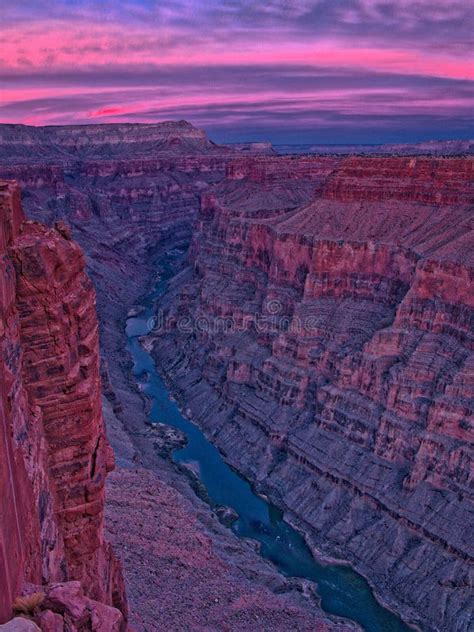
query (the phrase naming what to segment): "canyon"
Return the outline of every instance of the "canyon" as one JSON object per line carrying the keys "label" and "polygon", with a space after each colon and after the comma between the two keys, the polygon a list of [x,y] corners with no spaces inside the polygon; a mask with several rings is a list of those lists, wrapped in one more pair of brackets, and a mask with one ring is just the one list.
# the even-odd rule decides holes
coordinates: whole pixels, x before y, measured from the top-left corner
{"label": "canyon", "polygon": [[[125,126],[121,142],[103,126],[97,126],[98,139],[80,140],[71,146],[67,128],[64,141],[43,139],[42,130],[20,128],[24,136],[18,139],[16,126],[1,126],[0,170],[5,180],[1,219],[10,249],[14,222],[15,248],[26,239],[26,257],[45,255],[45,267],[29,266],[42,282],[14,276],[9,253],[1,279],[9,294],[2,297],[2,324],[24,310],[26,339],[2,337],[2,357],[10,367],[12,355],[45,354],[41,361],[54,382],[54,391],[34,382],[42,377],[42,372],[22,378],[23,362],[14,364],[12,389],[31,414],[9,403],[1,422],[8,452],[12,466],[1,474],[6,496],[2,511],[2,561],[8,566],[2,579],[1,623],[12,616],[12,605],[18,595],[45,595],[40,606],[31,614],[42,630],[85,629],[123,629],[128,609],[119,565],[112,565],[123,600],[121,619],[105,610],[108,595],[99,595],[104,602],[93,601],[88,593],[104,569],[97,555],[88,557],[86,574],[76,574],[67,565],[63,538],[51,491],[56,485],[56,472],[47,468],[48,441],[52,455],[59,454],[57,480],[64,496],[71,489],[71,516],[78,518],[73,531],[65,520],[73,563],[80,567],[100,538],[101,546],[113,556],[102,529],[104,471],[112,469],[113,457],[103,434],[103,418],[117,466],[107,478],[105,534],[123,563],[131,629],[151,631],[166,628],[180,630],[218,629],[247,630],[257,624],[261,629],[328,630],[355,630],[357,626],[328,618],[317,606],[310,583],[286,579],[256,553],[254,544],[239,540],[218,520],[217,515],[195,492],[187,477],[156,450],[155,436],[148,428],[144,398],[132,383],[124,326],[129,309],[157,278],[156,262],[166,250],[179,252],[189,241],[201,191],[223,177],[230,152],[209,143],[201,132],[185,123],[158,125],[154,133],[136,143],[137,162],[131,162],[137,126]],[[46,296],[63,281],[69,297],[72,275],[79,274],[71,305],[50,304]],[[83,275],[84,257],[71,235],[84,249],[88,271],[96,287],[102,352],[99,381],[97,333],[93,312],[95,297],[90,281]],[[17,524],[37,504],[39,518],[13,536],[14,522],[3,520],[3,516],[18,516]],[[84,312],[83,339],[79,342],[70,311]],[[45,398],[51,425],[50,435],[33,397]],[[74,436],[66,421],[77,412],[76,427],[91,430],[87,437]],[[92,509],[82,504],[73,509],[75,493],[91,495]],[[61,335],[74,345],[69,359],[62,356]],[[30,313],[27,307],[39,291],[37,302],[45,314]],[[43,330],[50,327],[54,349],[47,345]],[[22,380],[31,380],[36,390],[21,391]],[[87,527],[90,513],[92,522],[84,538],[77,538],[78,529]],[[95,474],[94,485],[87,480],[86,463]],[[25,455],[39,447],[41,452],[30,461]],[[10,434],[23,439],[25,446],[13,444]],[[194,141],[200,144],[198,158],[190,147]],[[28,328],[31,321],[40,320],[41,329]],[[20,205],[20,188],[23,206],[32,221],[26,220]],[[22,624],[18,617],[6,625]],[[184,142],[188,129],[193,141]],[[85,476],[83,491],[78,483]],[[157,156],[149,156],[154,145]],[[54,408],[62,415],[54,418]]]}
{"label": "canyon", "polygon": [[[104,433],[104,418],[117,467],[107,478],[106,534],[123,563],[133,629],[173,629],[179,611],[182,629],[244,629],[354,629],[353,625],[328,618],[305,593],[301,583],[285,578],[220,523],[211,508],[194,494],[185,475],[157,451],[146,421],[145,399],[133,383],[124,330],[125,317],[154,283],[164,253],[176,253],[173,277],[156,306],[155,328],[146,338],[157,366],[186,415],[200,426],[227,460],[277,505],[303,534],[314,553],[350,562],[372,585],[378,598],[423,630],[469,631],[473,609],[473,352],[473,159],[466,156],[273,156],[268,145],[217,146],[189,123],[35,128],[0,125],[0,176],[19,183],[27,216],[51,227],[23,220],[16,185],[2,183],[2,327],[2,416],[4,464],[15,462],[15,476],[2,471],[1,482],[14,481],[1,497],[20,525],[5,572],[11,587],[0,610],[4,619],[23,581],[35,585],[64,582],[85,593],[81,598],[117,610],[117,625],[126,626],[127,607],[120,567],[103,535],[104,480],[114,461]],[[85,253],[85,264],[96,289],[101,343],[100,374],[93,288],[84,273],[84,258],[63,221]],[[181,582],[186,584],[186,608],[182,608]],[[159,608],[162,628],[153,626]],[[154,573],[145,562],[152,557]]]}

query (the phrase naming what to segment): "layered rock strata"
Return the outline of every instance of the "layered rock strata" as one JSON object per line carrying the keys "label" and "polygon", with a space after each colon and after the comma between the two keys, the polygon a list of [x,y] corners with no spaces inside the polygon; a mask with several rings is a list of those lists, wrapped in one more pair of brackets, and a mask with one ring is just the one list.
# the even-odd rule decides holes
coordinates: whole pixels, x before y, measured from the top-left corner
{"label": "layered rock strata", "polygon": [[[260,630],[292,629],[300,631],[356,629],[354,625],[332,622],[321,612],[312,596],[314,588],[284,579],[271,565],[263,561],[253,547],[222,526],[210,508],[194,493],[187,478],[160,456],[147,430],[144,400],[130,382],[130,363],[124,351],[125,339],[123,323],[129,309],[156,278],[155,260],[171,249],[188,246],[202,191],[224,178],[226,165],[236,154],[236,149],[218,149],[210,143],[198,154],[189,151],[185,143],[175,143],[172,149],[157,145],[144,147],[130,133],[112,150],[93,140],[85,129],[89,141],[70,148],[58,141],[54,127],[38,131],[22,127],[19,136],[8,127],[0,157],[0,172],[21,181],[23,202],[29,215],[50,224],[65,218],[85,251],[88,270],[96,285],[101,326],[102,357],[103,411],[118,467],[112,477],[108,477],[107,534],[123,561],[130,606],[130,620],[134,630],[150,632],[163,629],[200,629],[209,622],[218,627],[223,619],[232,630],[258,626]],[[95,605],[80,597],[80,621],[89,626]],[[75,588],[74,582],[61,583],[61,596],[66,604]],[[65,606],[55,602],[51,617],[71,617]],[[101,125],[93,134],[104,130],[105,139],[110,135]],[[309,189],[297,198],[308,199]]]}
{"label": "layered rock strata", "polygon": [[[473,161],[469,159],[393,158],[350,158],[340,160],[314,184],[312,200],[295,207],[300,159],[264,158],[229,165],[227,179],[204,196],[190,254],[191,266],[175,278],[163,303],[165,324],[157,334],[155,358],[192,417],[206,430],[231,462],[273,496],[305,530],[313,548],[351,560],[384,599],[426,630],[469,630],[473,603],[473,386]],[[304,158],[315,163],[310,175],[322,168],[321,158]],[[253,197],[255,180],[262,184],[265,194]]]}
{"label": "layered rock strata", "polygon": [[[229,460],[256,480],[266,480],[267,490],[305,530],[313,546],[351,560],[376,585],[378,594],[427,628],[465,630],[472,606],[469,601],[470,564],[449,552],[470,539],[464,526],[458,539],[453,534],[456,522],[473,525],[464,511],[471,478],[470,445],[464,435],[472,413],[472,378],[465,355],[466,304],[456,298],[471,287],[466,265],[472,246],[472,216],[466,211],[470,163],[464,160],[391,159],[387,162],[329,157],[277,158],[243,157],[241,149],[219,148],[180,123],[161,126],[97,126],[39,129],[1,125],[0,173],[22,180],[24,205],[30,215],[51,224],[66,217],[87,255],[87,265],[97,287],[107,388],[103,407],[120,464],[147,463],[175,486],[178,478],[157,459],[142,428],[140,399],[127,382],[129,365],[123,353],[122,318],[153,278],[155,260],[168,248],[187,247],[201,196],[203,201],[192,251],[196,272],[189,269],[176,278],[168,298],[170,321],[185,324],[201,313],[207,319],[223,315],[250,324],[249,331],[232,331],[225,335],[182,327],[178,338],[171,334],[161,337],[156,356],[191,413],[217,440]],[[149,595],[136,580],[142,548],[121,532],[131,552],[127,565],[137,611],[136,622]],[[304,321],[311,318],[305,336],[285,323]],[[208,195],[209,187],[223,180],[229,162],[228,179]],[[438,301],[437,285],[443,275],[443,295]],[[427,421],[436,406],[438,421]],[[324,267],[328,256],[334,272]]]}
{"label": "layered rock strata", "polygon": [[84,259],[81,249],[72,241],[67,226],[58,224],[56,229],[49,229],[38,223],[26,221],[21,210],[19,191],[14,183],[0,182],[1,269],[1,357],[2,393],[0,447],[2,454],[0,544],[0,575],[2,590],[0,617],[4,620],[10,616],[14,598],[20,594],[25,582],[42,585],[71,580],[78,580],[87,596],[107,606],[113,606],[124,629],[127,609],[120,566],[103,534],[104,487],[106,474],[113,466],[113,456],[106,439],[102,415],[99,367],[98,325],[95,310],[95,292],[84,270]]}
{"label": "layered rock strata", "polygon": [[19,161],[40,162],[42,157],[47,161],[53,159],[62,161],[66,158],[81,159],[91,155],[109,158],[116,155],[123,155],[124,150],[130,157],[135,155],[144,156],[154,152],[172,152],[181,151],[202,153],[209,149],[214,149],[215,145],[207,139],[205,132],[184,121],[169,121],[153,124],[131,124],[56,126],[37,127],[18,124],[3,124],[0,128],[0,151],[9,155],[12,162]]}

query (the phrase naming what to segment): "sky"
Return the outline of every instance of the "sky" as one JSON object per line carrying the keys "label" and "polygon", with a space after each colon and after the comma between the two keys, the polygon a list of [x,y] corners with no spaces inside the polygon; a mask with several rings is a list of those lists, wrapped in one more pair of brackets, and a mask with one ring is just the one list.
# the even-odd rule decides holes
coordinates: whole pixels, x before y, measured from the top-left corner
{"label": "sky", "polygon": [[473,60],[474,6],[471,0],[17,0],[3,5],[0,27],[0,122],[39,125],[126,122],[150,122],[185,119],[206,130],[216,142],[267,140],[277,143],[378,143],[473,137]]}

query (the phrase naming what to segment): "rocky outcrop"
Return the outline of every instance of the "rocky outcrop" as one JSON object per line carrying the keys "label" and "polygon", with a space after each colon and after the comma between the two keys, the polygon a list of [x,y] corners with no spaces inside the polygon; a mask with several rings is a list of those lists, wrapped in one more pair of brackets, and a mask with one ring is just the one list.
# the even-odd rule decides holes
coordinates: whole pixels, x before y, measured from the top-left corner
{"label": "rocky outcrop", "polygon": [[[16,276],[8,250],[18,236],[23,218],[18,191],[3,182],[0,189],[0,253],[1,259],[0,378],[1,391],[0,414],[1,427],[0,438],[0,514],[2,518],[0,525],[0,619],[3,623],[11,613],[13,598],[19,591],[25,578],[40,577],[44,550],[50,550],[54,559],[54,548],[58,549],[58,536],[54,521],[48,480],[43,463],[45,448],[37,422],[40,413],[36,410],[30,411],[21,375],[21,351],[19,318],[16,308]],[[40,523],[37,511],[33,512],[29,508],[39,505],[39,497],[43,497],[43,523],[51,525],[50,534],[51,546],[42,550],[38,545],[40,537]],[[23,436],[23,445],[16,439]],[[56,566],[52,560],[49,565]],[[43,539],[47,541],[43,531]]]}
{"label": "rocky outcrop", "polygon": [[0,576],[1,582],[0,621],[9,618],[14,598],[21,593],[25,582],[41,585],[76,579],[88,598],[114,607],[124,629],[127,609],[120,566],[103,535],[104,485],[107,471],[113,468],[113,456],[106,439],[102,415],[99,370],[98,326],[95,310],[95,292],[85,272],[83,252],[71,239],[67,226],[58,224],[55,230],[25,220],[20,206],[19,191],[15,184],[0,183],[1,269],[1,357],[2,393],[0,447],[2,456],[0,542]]}
{"label": "rocky outcrop", "polygon": [[[281,503],[305,530],[314,548],[350,560],[368,578],[380,594],[406,617],[428,630],[469,630],[472,607],[473,423],[473,304],[472,159],[346,158],[328,165],[323,158],[297,158],[265,158],[228,165],[228,179],[204,195],[190,253],[191,266],[175,279],[164,302],[155,358],[191,415],[206,430],[233,463]],[[298,183],[303,170],[313,188],[312,195]],[[305,190],[306,201],[295,207],[295,192]],[[255,180],[265,193],[253,199]]]}

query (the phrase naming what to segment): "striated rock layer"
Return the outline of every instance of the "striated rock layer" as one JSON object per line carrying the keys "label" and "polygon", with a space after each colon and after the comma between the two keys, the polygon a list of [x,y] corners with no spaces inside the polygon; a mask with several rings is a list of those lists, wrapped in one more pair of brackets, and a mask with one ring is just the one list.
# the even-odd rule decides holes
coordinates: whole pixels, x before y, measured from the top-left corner
{"label": "striated rock layer", "polygon": [[116,630],[125,628],[127,608],[120,566],[103,534],[104,488],[106,473],[113,468],[113,456],[106,439],[102,415],[99,365],[98,326],[95,309],[95,292],[84,270],[84,258],[81,250],[71,239],[66,226],[58,224],[57,229],[49,229],[39,223],[26,221],[22,213],[18,188],[14,183],[0,182],[1,317],[0,322],[1,347],[0,362],[1,385],[0,480],[0,622],[11,617],[13,599],[22,592],[25,583],[44,586],[59,582],[78,581],[87,598],[102,603],[119,623]]}
{"label": "striated rock layer", "polygon": [[[157,469],[175,488],[176,477],[156,456],[143,429],[139,397],[129,388],[122,330],[124,316],[153,278],[155,261],[168,249],[188,246],[201,197],[202,202],[191,252],[192,266],[177,276],[165,301],[169,327],[160,336],[155,356],[190,413],[213,437],[229,459],[274,498],[305,531],[313,547],[349,560],[371,580],[380,596],[427,630],[467,630],[471,610],[472,554],[472,309],[472,217],[468,207],[472,162],[465,159],[301,157],[261,158],[245,154],[268,151],[268,147],[218,148],[188,124],[129,125],[38,128],[0,125],[0,174],[20,180],[27,214],[51,225],[65,217],[87,255],[87,266],[97,288],[103,350],[104,412],[120,466],[138,462]],[[138,507],[147,496],[151,475],[119,471],[111,484],[110,533],[119,533],[133,599],[134,625],[152,626],[149,605],[160,583],[157,577],[143,586],[138,577],[149,550],[138,524],[130,534],[119,521],[135,504],[135,497],[118,502],[130,479],[136,484]],[[47,487],[47,477],[28,483],[28,474],[16,467],[15,494]],[[36,525],[22,520],[15,547],[31,541]],[[48,445],[37,441],[28,458],[43,459]],[[55,542],[54,520],[47,519],[49,541]],[[8,453],[18,460],[18,446],[10,441]],[[18,404],[17,424],[29,414]],[[51,546],[52,557],[61,561],[59,546]],[[199,511],[191,494],[189,516]],[[161,512],[145,501],[155,521]],[[27,555],[32,567],[43,560]],[[23,390],[12,386],[19,403]],[[20,327],[15,315],[8,327]],[[200,609],[198,598],[188,605]]]}
{"label": "striated rock layer", "polygon": [[190,253],[190,266],[174,279],[164,303],[163,327],[156,333],[156,360],[192,417],[206,430],[231,462],[286,508],[289,515],[304,528],[313,548],[350,560],[373,584],[377,592],[407,618],[428,630],[466,632],[472,624],[474,567],[473,447],[474,431],[474,305],[473,160],[464,158],[303,158],[258,158],[228,165],[227,179],[204,195]]}
{"label": "striated rock layer", "polygon": [[[272,565],[264,561],[250,544],[241,540],[221,525],[215,513],[194,492],[187,478],[159,454],[147,428],[143,397],[130,385],[130,363],[125,350],[124,320],[128,311],[156,278],[155,262],[169,250],[188,247],[201,193],[224,178],[226,164],[242,151],[216,147],[199,131],[186,124],[169,124],[153,126],[93,126],[69,128],[33,128],[0,126],[0,174],[17,179],[21,183],[23,203],[29,215],[50,225],[65,218],[86,253],[87,267],[97,289],[99,318],[101,322],[103,411],[118,467],[108,481],[106,533],[123,562],[132,628],[137,631],[194,630],[225,625],[234,631],[257,627],[261,630],[355,630],[356,625],[336,622],[323,614],[315,602],[311,585],[283,578]],[[48,617],[70,616],[71,593],[77,602],[76,615],[82,618],[98,609],[80,595],[75,582],[65,582],[55,594],[53,602],[47,592]],[[309,199],[309,189],[304,183],[297,201]],[[182,140],[163,143],[160,139],[164,132]],[[250,155],[266,147],[248,147]],[[120,139],[112,148],[110,139],[118,135]],[[194,137],[192,149],[185,137],[190,135]]]}

